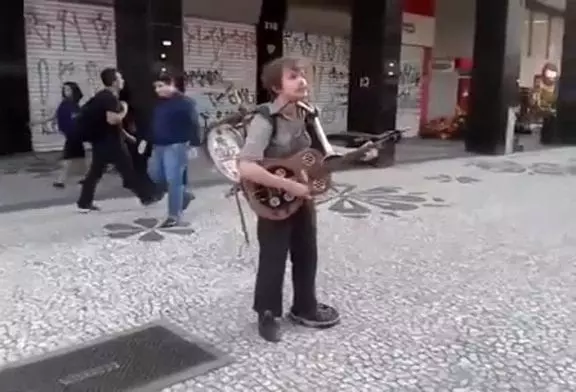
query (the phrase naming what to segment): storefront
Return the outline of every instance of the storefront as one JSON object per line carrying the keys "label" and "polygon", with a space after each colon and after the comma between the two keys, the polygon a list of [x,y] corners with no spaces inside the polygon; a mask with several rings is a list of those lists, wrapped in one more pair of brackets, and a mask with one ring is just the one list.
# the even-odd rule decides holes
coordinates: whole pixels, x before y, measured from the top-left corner
{"label": "storefront", "polygon": [[63,141],[54,119],[55,112],[61,100],[61,87],[64,82],[70,81],[78,83],[85,97],[90,97],[101,88],[100,72],[104,67],[116,66],[116,53],[114,11],[111,6],[40,0],[25,0],[26,46],[26,56],[32,141],[34,151],[47,151],[61,149]]}
{"label": "storefront", "polygon": [[[308,58],[313,65],[313,75],[314,87],[312,99],[321,110],[323,127],[327,133],[343,132],[347,128],[350,42],[350,17],[348,13],[334,11],[302,9],[295,8],[290,10],[284,40],[284,49],[286,54]],[[402,43],[400,56],[397,115],[396,119],[397,127],[410,129],[406,136],[416,136],[421,116],[425,115],[426,106],[424,102],[428,86],[426,78],[430,51],[433,46],[434,34],[434,27],[433,7],[423,7],[424,2],[406,2],[403,15]],[[317,20],[324,20],[323,24],[313,24]]]}
{"label": "storefront", "polygon": [[[430,90],[429,115],[430,119],[454,116],[458,108],[466,110],[468,105],[468,92],[474,47],[476,1],[472,0],[456,2],[449,0],[436,0],[436,38],[433,53]],[[537,1],[526,1],[519,14],[520,53],[518,85],[522,88],[534,88],[535,79],[540,75],[545,64],[551,63],[560,68],[562,60],[562,51],[564,31],[564,13],[558,8],[553,8],[552,5],[561,6],[562,0],[547,0],[546,5]]]}
{"label": "storefront", "polygon": [[564,33],[564,17],[558,12],[551,12],[545,9],[534,9],[526,8],[524,15],[524,22],[522,34],[522,46],[521,50],[522,56],[519,83],[521,87],[533,87],[535,77],[540,75],[545,64],[551,63],[560,68],[562,57],[562,41]]}
{"label": "storefront", "polygon": [[183,36],[185,83],[186,94],[192,97],[197,101],[201,118],[201,124],[206,125],[236,110],[240,103],[255,104],[256,78],[256,33],[254,24],[211,20],[193,16],[184,16]]}
{"label": "storefront", "polygon": [[[36,152],[61,149],[62,138],[53,119],[55,111],[61,99],[61,85],[67,81],[77,82],[87,98],[100,88],[99,73],[102,68],[116,65],[116,48],[114,10],[113,5],[43,0],[25,0],[26,44],[26,55],[31,126],[33,147]],[[186,93],[198,100],[203,124],[219,118],[236,109],[239,102],[254,103],[256,91],[256,29],[257,13],[246,14],[243,22],[233,21],[244,18],[227,12],[225,7],[218,12],[194,5],[185,4],[182,34],[182,44],[186,77]],[[350,39],[350,14],[342,11],[293,7],[289,9],[283,43],[284,54],[303,57],[311,61],[314,83],[313,100],[321,110],[323,123],[327,132],[341,132],[347,128]],[[434,19],[430,8],[409,6],[404,12],[397,122],[399,127],[411,129],[410,135],[415,135],[425,107],[427,63],[434,36]],[[239,96],[225,93],[232,86],[240,92]],[[323,19],[323,24],[314,23]]]}
{"label": "storefront", "polygon": [[[1,22],[6,29],[14,32],[14,46],[2,49],[1,80],[14,91],[13,100],[1,109],[0,153],[58,150],[63,142],[53,118],[60,96],[61,84],[69,80],[78,83],[87,100],[100,86],[99,73],[102,68],[117,65],[128,75],[140,74],[132,78],[139,89],[147,88],[145,65],[160,60],[163,50],[156,41],[169,30],[173,43],[169,59],[186,72],[186,93],[198,100],[203,124],[207,123],[235,110],[240,102],[255,103],[257,93],[257,75],[266,47],[257,42],[264,6],[277,7],[279,3],[266,0],[247,0],[240,4],[228,0],[184,1],[178,10],[167,12],[166,3],[156,0],[126,0],[121,3],[113,0],[8,0],[2,4]],[[473,0],[454,3],[449,0],[404,0],[402,19],[387,19],[393,7],[400,11],[396,2],[384,0],[384,6],[363,9],[364,14],[354,14],[357,4],[345,1],[289,0],[281,34],[284,54],[301,56],[310,60],[314,85],[313,100],[320,108],[324,127],[329,133],[362,128],[374,130],[394,124],[399,128],[409,128],[408,136],[416,136],[420,125],[436,115],[453,114],[458,97],[458,70],[455,66],[451,72],[432,70],[432,65],[443,59],[472,59],[472,47],[479,30]],[[565,25],[562,13],[553,15],[530,8],[521,17],[525,32],[518,80],[521,85],[529,84],[544,61],[562,65],[562,38]],[[376,24],[373,47],[386,46],[376,58],[368,51],[357,49],[354,58],[351,35],[353,14],[360,19],[373,18],[372,23]],[[359,76],[368,72],[377,83],[367,89],[357,86]],[[385,106],[386,121],[379,124],[382,108],[364,105],[375,95]],[[355,34],[371,42],[370,30]],[[376,61],[380,65],[364,70],[362,64]],[[401,43],[398,56],[398,44],[396,31],[400,31]],[[376,91],[379,83],[385,83],[385,91]],[[370,125],[361,123],[368,117],[372,119]],[[385,70],[384,80],[377,69]],[[229,94],[232,88],[240,93]],[[527,5],[541,2],[530,0]]]}

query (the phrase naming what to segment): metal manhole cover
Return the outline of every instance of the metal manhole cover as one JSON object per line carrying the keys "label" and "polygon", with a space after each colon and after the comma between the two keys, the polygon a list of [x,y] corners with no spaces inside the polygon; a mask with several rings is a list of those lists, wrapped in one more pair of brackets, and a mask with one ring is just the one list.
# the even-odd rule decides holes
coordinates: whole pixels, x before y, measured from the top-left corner
{"label": "metal manhole cover", "polygon": [[0,371],[0,386],[1,391],[20,392],[41,392],[45,391],[62,392],[89,392],[156,391],[226,365],[232,362],[229,357],[210,346],[189,337],[185,337],[183,331],[165,323],[157,323],[81,346],[77,346],[22,363],[17,363]]}

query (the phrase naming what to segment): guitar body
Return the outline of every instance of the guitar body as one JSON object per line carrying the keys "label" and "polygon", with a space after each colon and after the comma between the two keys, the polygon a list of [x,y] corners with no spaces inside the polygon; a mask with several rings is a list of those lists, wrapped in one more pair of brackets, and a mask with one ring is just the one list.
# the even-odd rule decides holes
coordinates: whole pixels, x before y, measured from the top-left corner
{"label": "guitar body", "polygon": [[[324,193],[330,189],[331,183],[330,172],[324,169],[324,157],[319,151],[310,148],[302,151],[288,158],[282,159],[264,159],[260,164],[272,174],[299,182],[308,186],[312,197]],[[273,220],[284,220],[294,214],[304,203],[304,199],[294,197],[283,190],[270,188],[244,180],[241,183],[246,198],[257,215],[263,218]]]}

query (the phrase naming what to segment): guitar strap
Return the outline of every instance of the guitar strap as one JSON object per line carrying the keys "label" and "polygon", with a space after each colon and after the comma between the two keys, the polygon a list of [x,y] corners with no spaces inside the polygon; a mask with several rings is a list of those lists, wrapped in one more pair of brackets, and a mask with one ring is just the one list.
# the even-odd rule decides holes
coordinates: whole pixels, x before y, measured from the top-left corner
{"label": "guitar strap", "polygon": [[[237,209],[239,214],[241,228],[244,239],[244,243],[245,247],[249,247],[250,242],[247,225],[239,194],[241,190],[240,184],[234,184],[228,192],[225,197],[228,198],[234,196],[236,204]],[[242,248],[241,246],[237,254],[238,258],[242,258]]]}
{"label": "guitar strap", "polygon": [[255,109],[255,113],[259,114],[269,121],[272,127],[272,130],[271,139],[274,138],[277,132],[277,114],[271,114],[270,109],[268,105],[264,104],[265,105],[260,105]]}

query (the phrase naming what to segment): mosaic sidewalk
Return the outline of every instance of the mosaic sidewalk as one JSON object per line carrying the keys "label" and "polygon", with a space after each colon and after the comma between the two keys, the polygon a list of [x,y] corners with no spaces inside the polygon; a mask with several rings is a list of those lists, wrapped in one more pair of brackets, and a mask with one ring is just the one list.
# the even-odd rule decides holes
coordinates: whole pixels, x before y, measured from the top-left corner
{"label": "mosaic sidewalk", "polygon": [[[234,201],[224,199],[225,186],[202,189],[187,215],[190,225],[184,229],[160,230],[155,227],[164,212],[163,204],[143,210],[133,198],[103,201],[103,213],[80,216],[69,206],[0,215],[0,365],[143,325],[163,317],[231,355],[236,363],[169,389],[175,391],[304,391],[359,391],[552,392],[576,390],[576,270],[573,262],[576,251],[576,160],[576,148],[529,153],[505,158],[468,158],[394,167],[389,169],[340,173],[336,176],[337,190],[319,202],[320,271],[317,285],[320,299],[339,308],[343,317],[342,324],[330,330],[314,331],[287,325],[284,341],[274,346],[257,338],[251,305],[256,249],[244,249]],[[291,298],[289,272],[286,278],[286,299]]]}

